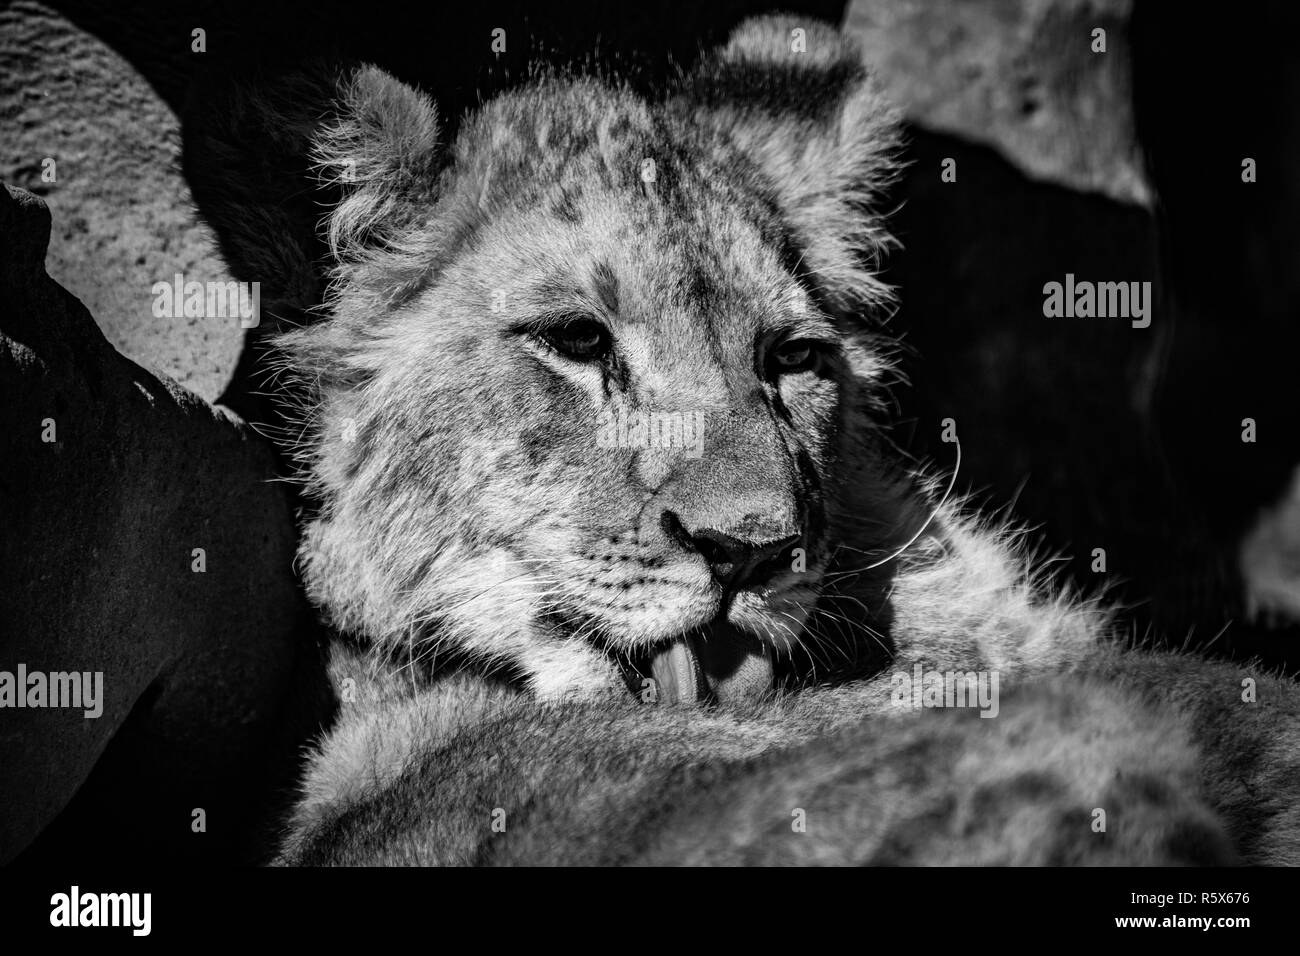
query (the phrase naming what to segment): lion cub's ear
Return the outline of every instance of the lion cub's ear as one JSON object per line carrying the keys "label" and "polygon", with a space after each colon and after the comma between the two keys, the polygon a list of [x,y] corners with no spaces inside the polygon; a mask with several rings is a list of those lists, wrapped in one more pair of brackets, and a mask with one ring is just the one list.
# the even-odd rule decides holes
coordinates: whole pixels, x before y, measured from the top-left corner
{"label": "lion cub's ear", "polygon": [[725,46],[706,58],[685,79],[674,106],[688,110],[694,122],[726,138],[751,157],[762,186],[771,193],[808,267],[830,307],[852,311],[888,302],[890,291],[876,276],[882,254],[893,243],[875,209],[896,174],[900,137],[896,115],[887,105],[852,39],[818,21],[783,15],[748,20],[736,29]]}
{"label": "lion cub's ear", "polygon": [[438,139],[436,109],[426,96],[375,67],[314,62],[286,71],[252,72],[208,78],[196,91],[185,115],[185,169],[198,209],[215,230],[223,256],[239,280],[261,282],[264,314],[307,309],[321,301],[331,273],[341,265],[363,261],[368,254],[393,243],[435,191]]}
{"label": "lion cub's ear", "polygon": [[437,111],[433,102],[425,95],[374,66],[362,66],[342,82],[336,105],[337,118],[320,129],[314,140],[312,154],[322,179],[341,188],[342,197],[328,217],[326,233],[331,253],[341,264],[365,258],[372,249],[392,246],[407,227],[424,214],[435,199],[440,160]]}

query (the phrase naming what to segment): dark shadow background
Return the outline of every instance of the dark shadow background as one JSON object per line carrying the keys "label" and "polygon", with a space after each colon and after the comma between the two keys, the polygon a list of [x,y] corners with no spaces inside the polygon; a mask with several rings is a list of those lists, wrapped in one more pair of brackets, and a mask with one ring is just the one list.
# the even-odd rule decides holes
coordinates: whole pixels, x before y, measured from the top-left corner
{"label": "dark shadow background", "polygon": [[[1212,39],[1196,6],[1138,2],[1132,26],[1138,131],[1159,200],[1155,215],[1107,199],[1030,181],[993,151],[917,131],[913,138],[914,168],[898,192],[905,203],[894,223],[905,249],[891,263],[903,302],[894,326],[914,351],[905,368],[915,388],[901,392],[907,421],[899,429],[900,444],[945,466],[952,463],[951,447],[940,444],[938,422],[949,416],[961,423],[964,479],[995,509],[1014,501],[1012,515],[1038,529],[1079,587],[1096,588],[1099,578],[1090,569],[1092,548],[1106,548],[1110,595],[1126,604],[1129,632],[1138,639],[1199,647],[1241,660],[1257,657],[1294,675],[1300,665],[1296,624],[1267,627],[1247,621],[1235,556],[1239,541],[1261,506],[1280,496],[1300,456],[1300,413],[1295,362],[1300,341],[1300,151],[1300,55],[1295,44],[1300,12],[1294,4],[1246,4],[1215,18]],[[1149,330],[1132,330],[1125,321],[1044,319],[1041,285],[1066,274],[1153,280],[1158,307]],[[934,172],[944,156],[956,157],[968,189],[941,184]],[[1249,155],[1265,171],[1253,185],[1241,182],[1241,160]],[[1241,420],[1250,417],[1259,424],[1256,444],[1241,442]]]}

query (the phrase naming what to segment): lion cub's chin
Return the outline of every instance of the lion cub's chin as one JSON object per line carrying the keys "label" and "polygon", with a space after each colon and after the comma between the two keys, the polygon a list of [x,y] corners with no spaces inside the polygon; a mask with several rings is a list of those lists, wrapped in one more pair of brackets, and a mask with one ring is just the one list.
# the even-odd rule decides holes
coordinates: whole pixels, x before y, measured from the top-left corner
{"label": "lion cub's chin", "polygon": [[771,650],[756,638],[739,631],[726,622],[716,622],[691,632],[654,651],[650,657],[648,669],[654,682],[657,702],[667,704],[696,704],[712,699],[724,704],[756,700],[772,690],[775,681]]}

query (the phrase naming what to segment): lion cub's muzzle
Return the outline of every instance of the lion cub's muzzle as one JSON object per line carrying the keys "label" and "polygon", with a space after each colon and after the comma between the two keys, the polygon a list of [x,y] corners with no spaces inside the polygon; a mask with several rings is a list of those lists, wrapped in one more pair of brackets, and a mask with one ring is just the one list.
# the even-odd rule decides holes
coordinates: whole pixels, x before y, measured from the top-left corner
{"label": "lion cub's muzzle", "polygon": [[802,470],[767,405],[752,401],[728,415],[710,418],[705,452],[700,458],[681,458],[669,463],[640,515],[649,532],[673,559],[702,562],[708,570],[719,608],[710,622],[693,627],[633,663],[635,693],[664,703],[737,702],[769,693],[774,683],[773,649],[728,621],[733,599],[742,592],[759,600],[800,562],[819,529],[815,489],[818,484],[811,469]]}
{"label": "lion cub's muzzle", "polygon": [[638,669],[641,678],[653,681],[654,699],[660,703],[735,702],[760,696],[773,688],[774,672],[770,649],[755,637],[737,629],[727,621],[727,607],[732,595],[741,588],[762,587],[789,566],[791,551],[804,541],[792,507],[782,521],[767,520],[749,510],[742,521],[687,524],[670,512],[665,513],[665,524],[682,546],[702,556],[721,595],[721,611],[712,622],[693,629],[647,656]]}

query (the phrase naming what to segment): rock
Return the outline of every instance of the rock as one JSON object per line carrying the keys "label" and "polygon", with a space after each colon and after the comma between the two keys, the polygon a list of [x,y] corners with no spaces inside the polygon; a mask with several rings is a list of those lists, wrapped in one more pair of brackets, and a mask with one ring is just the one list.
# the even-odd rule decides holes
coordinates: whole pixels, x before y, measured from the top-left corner
{"label": "rock", "polygon": [[[42,269],[51,218],[42,199],[8,186],[0,194],[0,302],[0,505],[5,531],[0,537],[0,670],[103,672],[103,716],[88,719],[80,709],[0,708],[0,862],[10,860],[59,817],[28,855],[37,860],[57,851],[65,861],[121,851],[136,859],[255,860],[306,738],[328,714],[329,699],[312,618],[294,579],[295,528],[283,486],[275,483],[272,450],[238,419],[122,356],[105,340],[85,308]],[[206,834],[190,829],[195,809],[206,811]]]}
{"label": "rock", "polygon": [[[226,281],[232,277],[218,256],[210,229],[199,221],[180,169],[180,128],[176,115],[147,79],[109,45],[58,13],[32,2],[0,7],[0,179],[42,196],[53,210],[57,225],[49,251],[49,275],[80,299],[100,322],[107,339],[125,355],[179,382],[209,402],[221,395],[233,372],[245,338],[237,320],[213,318],[156,318],[152,312],[154,282],[171,282],[177,273],[198,281]],[[171,38],[178,51],[174,73],[186,63],[188,30],[156,37],[151,46],[164,51]],[[53,160],[54,182],[45,182],[46,160]]]}
{"label": "rock", "polygon": [[[865,57],[910,121],[931,131],[949,133],[994,147],[1029,176],[1145,206],[1154,199],[1134,130],[1128,25],[1133,0],[972,0],[941,4],[904,0],[856,0],[850,6],[845,25],[863,44]],[[1105,29],[1106,52],[1092,52],[1093,29]]]}
{"label": "rock", "polygon": [[1238,564],[1246,594],[1245,611],[1252,620],[1300,622],[1300,468],[1296,468],[1285,495],[1278,502],[1261,510],[1253,526],[1243,539],[1238,556]]}

